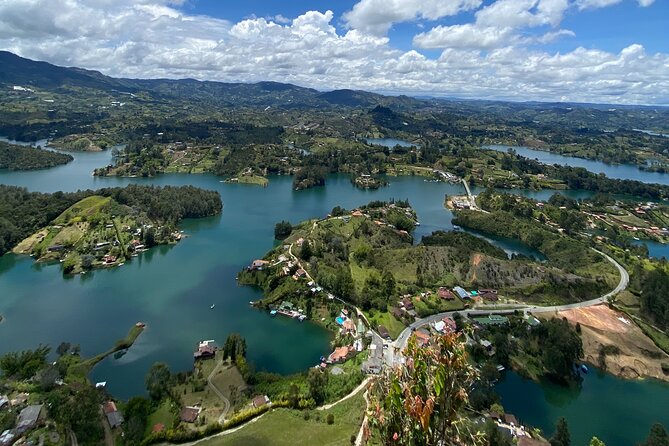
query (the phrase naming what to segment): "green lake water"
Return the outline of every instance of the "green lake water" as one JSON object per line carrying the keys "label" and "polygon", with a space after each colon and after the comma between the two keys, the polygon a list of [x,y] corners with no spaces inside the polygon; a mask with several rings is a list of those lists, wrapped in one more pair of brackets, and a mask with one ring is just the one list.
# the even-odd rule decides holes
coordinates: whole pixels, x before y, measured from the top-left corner
{"label": "green lake water", "polygon": [[575,446],[587,446],[592,436],[597,436],[608,446],[632,446],[644,441],[653,423],[658,422],[669,428],[669,385],[653,380],[625,380],[591,369],[590,373],[585,375],[580,387],[569,389],[549,382],[537,383],[523,378],[513,372],[506,372],[504,377],[495,387],[502,399],[502,404],[507,412],[516,415],[520,422],[541,428],[547,436],[553,435],[555,423],[560,416],[566,417],[571,435],[571,444]]}
{"label": "green lake water", "polygon": [[[283,219],[296,223],[305,219],[324,216],[336,205],[352,208],[376,199],[409,199],[421,222],[415,233],[417,239],[438,229],[453,229],[450,212],[443,208],[444,194],[463,194],[461,185],[427,182],[421,177],[390,178],[390,186],[373,191],[355,189],[346,176],[330,176],[326,187],[295,192],[291,190],[292,178],[283,176],[272,177],[268,188],[223,183],[216,176],[172,174],[149,179],[135,178],[97,178],[91,176],[92,169],[109,163],[110,153],[75,153],[73,163],[47,170],[28,172],[0,172],[0,183],[24,186],[31,190],[50,192],[117,186],[133,183],[164,185],[191,185],[220,191],[224,204],[223,214],[212,218],[184,221],[181,227],[189,236],[176,246],[154,248],[119,268],[95,271],[86,275],[67,278],[62,276],[60,265],[36,265],[31,258],[9,255],[0,258],[0,312],[6,319],[0,326],[0,353],[34,347],[40,343],[57,346],[62,340],[80,344],[84,354],[91,355],[107,349],[137,321],[147,322],[148,327],[128,353],[118,360],[110,358],[94,369],[91,380],[107,381],[109,391],[122,399],[144,392],[144,375],[152,363],[163,360],[175,371],[192,368],[192,353],[199,339],[215,339],[222,342],[230,332],[239,332],[246,338],[250,360],[260,369],[283,373],[300,371],[316,363],[321,355],[329,351],[330,333],[313,324],[275,317],[251,308],[248,303],[261,297],[260,290],[237,286],[235,276],[239,270],[274,246],[273,225]],[[613,434],[640,440],[651,423],[617,423],[621,420],[642,417],[649,420],[663,408],[669,408],[669,388],[652,382],[626,383],[611,377],[598,378],[591,374],[578,394],[544,385],[513,382],[510,374],[498,387],[506,407],[527,422],[536,424],[550,432],[555,419],[563,414],[574,418],[575,435],[581,419],[606,419]],[[509,253],[522,252],[527,248],[510,241],[492,239]],[[554,191],[517,191],[513,191],[545,201]],[[567,195],[577,198],[591,195],[583,191],[564,191]],[[646,404],[641,397],[630,400],[631,391],[648,396]],[[607,446],[633,443],[612,441]],[[591,432],[599,434],[597,420]]]}

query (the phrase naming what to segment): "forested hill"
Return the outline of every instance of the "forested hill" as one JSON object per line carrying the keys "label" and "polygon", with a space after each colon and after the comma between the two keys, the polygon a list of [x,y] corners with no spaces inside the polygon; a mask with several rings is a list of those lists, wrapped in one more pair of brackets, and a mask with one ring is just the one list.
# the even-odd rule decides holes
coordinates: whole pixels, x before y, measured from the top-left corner
{"label": "forested hill", "polygon": [[391,105],[395,103],[399,106],[417,105],[423,102],[405,96],[397,98],[362,91],[338,90],[324,94],[314,89],[276,82],[240,83],[229,83],[188,79],[133,79],[113,78],[94,71],[77,68],[67,68],[23,58],[7,51],[0,51],[0,84],[5,84],[10,88],[17,86],[55,90],[77,88],[129,94],[145,97],[147,93],[153,100],[176,99],[196,102],[204,101],[222,106],[255,106],[259,107],[276,106],[285,108],[324,107],[345,105],[355,107],[360,106]]}
{"label": "forested hill", "polygon": [[0,141],[0,169],[17,170],[28,170],[48,168],[65,164],[73,160],[71,155],[36,148],[13,145]]}
{"label": "forested hill", "polygon": [[175,187],[169,186],[161,187],[130,185],[123,188],[108,188],[95,191],[88,190],[69,193],[57,192],[52,194],[26,191],[28,189],[12,186],[0,185],[0,255],[3,255],[23,239],[46,225],[75,203],[89,196],[96,195],[110,197],[122,204],[145,211],[150,218],[165,222],[177,222],[184,218],[195,218],[216,215],[223,209],[219,192],[205,190],[190,186]]}

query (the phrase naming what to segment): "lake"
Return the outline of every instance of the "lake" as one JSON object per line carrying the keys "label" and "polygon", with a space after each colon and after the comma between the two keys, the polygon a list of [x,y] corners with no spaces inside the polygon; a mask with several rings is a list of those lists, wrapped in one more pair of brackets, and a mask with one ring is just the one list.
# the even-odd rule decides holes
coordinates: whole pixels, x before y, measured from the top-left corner
{"label": "lake", "polygon": [[495,386],[502,399],[502,404],[507,412],[516,415],[521,422],[541,428],[548,437],[553,434],[556,421],[561,416],[566,417],[571,435],[571,445],[588,445],[592,436],[597,436],[608,446],[629,446],[637,444],[645,439],[653,423],[660,422],[669,427],[669,385],[654,380],[625,380],[591,369],[590,373],[585,375],[580,389],[569,389],[549,382],[537,383],[523,378],[514,372],[505,372],[503,379]]}
{"label": "lake", "polygon": [[[131,183],[163,185],[192,185],[220,192],[224,203],[222,216],[184,221],[180,227],[190,236],[174,247],[161,246],[146,252],[120,268],[95,271],[85,275],[67,278],[62,275],[60,265],[35,264],[30,257],[7,255],[0,258],[0,313],[7,318],[0,326],[0,353],[35,347],[40,343],[56,346],[63,341],[79,343],[85,356],[109,349],[137,321],[147,322],[147,328],[127,354],[117,360],[110,357],[93,370],[92,381],[107,381],[109,391],[120,399],[144,393],[144,375],[154,361],[166,362],[174,372],[192,368],[192,354],[199,339],[215,339],[222,343],[229,333],[237,332],[246,338],[249,358],[259,368],[281,373],[298,372],[315,364],[329,349],[330,333],[314,324],[270,316],[249,306],[249,301],[259,299],[262,293],[255,288],[238,286],[235,277],[239,270],[274,246],[273,234],[274,224],[283,219],[296,223],[305,219],[324,216],[336,205],[352,208],[372,200],[409,199],[421,222],[414,233],[417,239],[436,230],[452,230],[452,213],[443,207],[444,195],[463,194],[462,185],[428,182],[419,176],[390,178],[390,186],[373,191],[354,188],[346,176],[328,176],[327,186],[297,192],[292,190],[292,178],[284,176],[271,177],[267,188],[236,184],[226,184],[214,175],[169,174],[151,178],[98,178],[91,175],[93,169],[110,163],[108,152],[74,153],[74,162],[47,170],[24,172],[0,171],[0,183],[24,186],[31,190],[49,192],[119,186]],[[617,392],[620,380],[604,378],[599,386],[585,387],[578,395],[564,390],[564,397],[576,405],[564,414],[575,419],[573,428],[578,430],[579,418],[588,419],[591,398],[600,398],[629,420],[652,409],[657,412],[669,396],[669,390],[650,382],[630,383],[632,389],[652,397],[649,404],[627,405],[629,394]],[[554,405],[560,391],[547,400],[541,387],[531,383],[513,383],[509,373],[499,389],[510,412],[549,431],[564,405]],[[510,191],[545,201],[556,191]],[[648,422],[629,427],[627,422],[610,425],[622,431],[638,428],[635,438],[648,428]],[[491,239],[508,252],[522,252],[523,247]],[[590,196],[588,191],[560,191],[574,198]],[[609,416],[609,424],[619,420]]]}
{"label": "lake", "polygon": [[546,164],[553,164],[568,165],[574,167],[582,167],[594,173],[604,173],[608,177],[616,179],[622,179],[635,180],[647,183],[653,183],[669,185],[669,174],[665,173],[643,171],[634,165],[618,164],[609,164],[599,161],[562,155],[555,153],[518,146],[492,145],[482,147],[497,151],[506,152],[511,148],[519,155],[527,158],[534,159]]}
{"label": "lake", "polygon": [[649,256],[658,259],[663,258],[669,259],[669,244],[666,244],[650,240],[636,240],[631,243],[638,245],[646,245],[648,249]]}

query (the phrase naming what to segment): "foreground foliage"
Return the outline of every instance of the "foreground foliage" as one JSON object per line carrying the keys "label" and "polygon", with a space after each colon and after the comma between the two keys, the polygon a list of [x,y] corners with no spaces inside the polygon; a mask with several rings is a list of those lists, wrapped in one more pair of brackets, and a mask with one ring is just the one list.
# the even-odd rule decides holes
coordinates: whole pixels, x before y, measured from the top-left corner
{"label": "foreground foliage", "polygon": [[433,344],[426,348],[419,348],[414,339],[410,340],[406,350],[406,364],[389,371],[374,383],[370,391],[371,406],[370,413],[371,435],[385,445],[435,446],[440,445],[469,445],[482,444],[482,434],[471,434],[466,427],[462,412],[468,404],[468,390],[476,378],[476,371],[468,361],[464,344],[458,338],[455,333],[435,337]]}

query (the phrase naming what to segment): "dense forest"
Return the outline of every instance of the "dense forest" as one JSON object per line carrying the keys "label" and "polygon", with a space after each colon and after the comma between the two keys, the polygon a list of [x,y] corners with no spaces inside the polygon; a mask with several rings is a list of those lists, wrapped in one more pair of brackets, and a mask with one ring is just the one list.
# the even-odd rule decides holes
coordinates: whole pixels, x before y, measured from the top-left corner
{"label": "dense forest", "polygon": [[27,189],[13,186],[0,185],[0,255],[7,252],[23,239],[46,225],[75,203],[88,196],[97,195],[112,197],[119,203],[144,210],[149,217],[161,221],[176,222],[184,218],[195,218],[218,214],[223,209],[219,192],[208,191],[190,186],[174,187],[170,186],[162,187],[131,185],[121,188],[108,188],[95,191],[88,190],[69,193],[59,192],[51,193],[29,192]]}
{"label": "dense forest", "polygon": [[70,155],[42,149],[24,146],[13,145],[0,141],[0,169],[17,170],[30,170],[48,168],[65,164],[73,160],[73,157]]}

